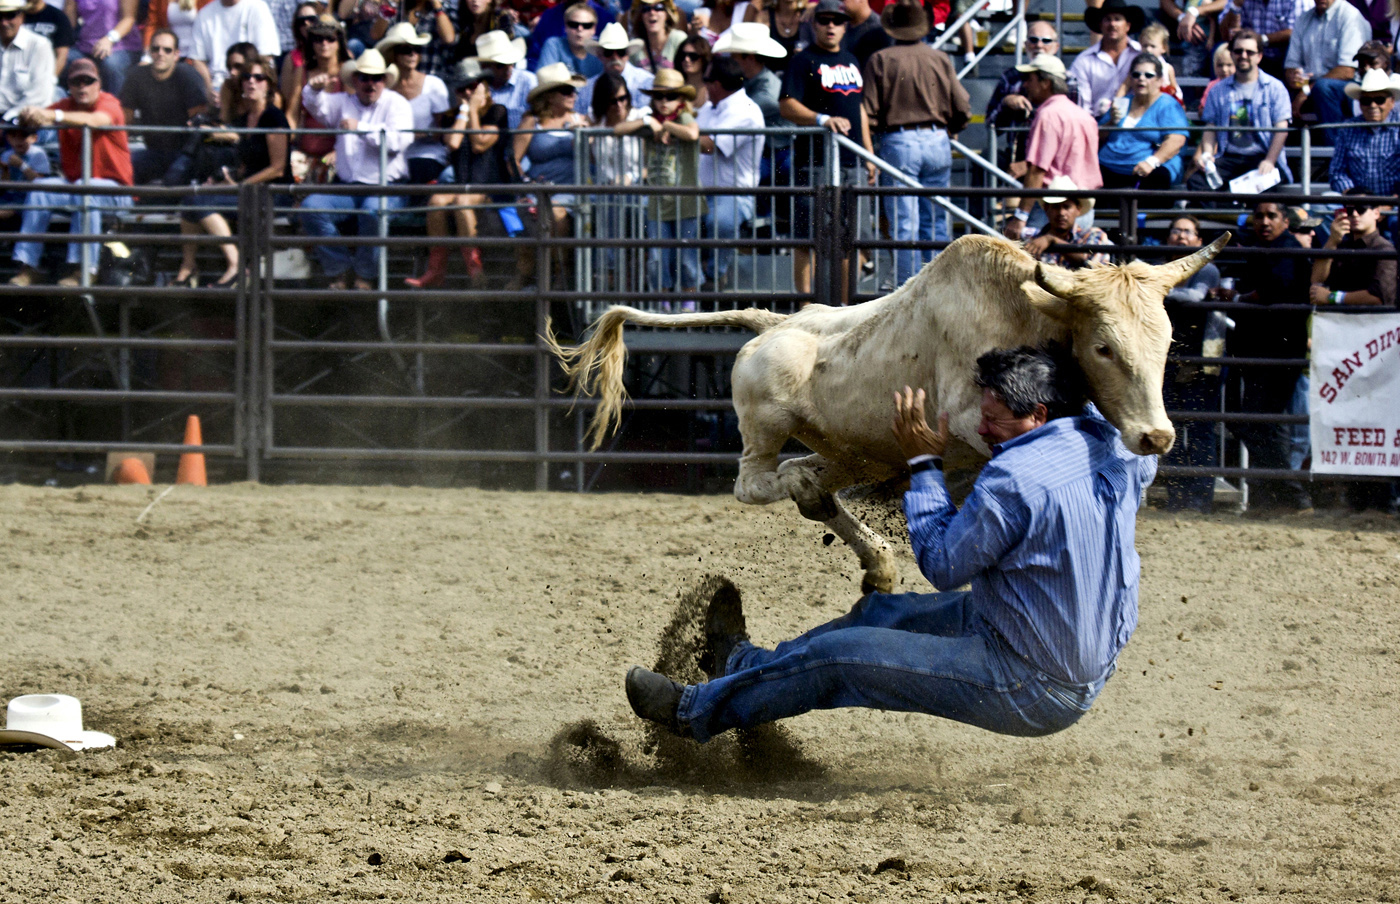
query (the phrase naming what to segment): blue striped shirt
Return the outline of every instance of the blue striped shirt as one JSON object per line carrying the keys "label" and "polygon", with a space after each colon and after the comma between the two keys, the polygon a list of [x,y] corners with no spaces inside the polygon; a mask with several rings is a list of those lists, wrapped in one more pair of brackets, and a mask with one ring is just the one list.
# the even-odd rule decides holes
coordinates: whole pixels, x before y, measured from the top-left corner
{"label": "blue striped shirt", "polygon": [[1136,626],[1140,560],[1134,547],[1136,513],[1157,470],[1156,456],[1139,457],[1126,450],[1116,429],[1090,405],[1082,416],[1059,418],[997,446],[961,509],[954,508],[939,470],[916,472],[904,500],[912,546],[922,572],[938,590],[949,590],[968,583],[981,616],[1025,660],[1050,676],[1073,684],[1087,684],[1103,678]]}
{"label": "blue striped shirt", "polygon": [[[1331,162],[1329,175],[1330,189],[1341,194],[1357,186],[1376,196],[1393,194],[1400,179],[1400,106],[1391,112],[1384,124],[1361,128],[1334,129],[1334,154]],[[1363,122],[1363,117],[1354,117],[1347,122]]]}

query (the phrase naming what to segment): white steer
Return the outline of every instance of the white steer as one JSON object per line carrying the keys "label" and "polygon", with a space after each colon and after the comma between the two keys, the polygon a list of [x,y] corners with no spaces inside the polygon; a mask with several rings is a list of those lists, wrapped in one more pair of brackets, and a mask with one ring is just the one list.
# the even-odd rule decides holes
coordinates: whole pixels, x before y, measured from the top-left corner
{"label": "white steer", "polygon": [[[863,590],[889,591],[895,579],[894,557],[886,541],[850,514],[834,493],[845,488],[887,480],[908,471],[891,429],[894,393],[906,385],[927,391],[929,413],[950,412],[950,431],[985,458],[991,453],[977,433],[981,392],[973,383],[976,358],[990,350],[1054,341],[1070,343],[1098,408],[1121,432],[1126,448],[1141,455],[1166,453],[1176,437],[1163,405],[1162,381],[1172,328],[1162,303],[1167,291],[1208,263],[1230,239],[1228,233],[1190,256],[1157,267],[1140,261],[1071,271],[1038,263],[1018,245],[996,237],[961,237],[891,295],[853,307],[809,306],[789,316],[758,309],[662,316],[619,305],[604,312],[584,344],[567,349],[546,337],[570,377],[575,394],[601,395],[589,432],[594,448],[617,426],[624,397],[624,324],[679,328],[724,325],[748,327],[759,334],[739,351],[732,374],[733,398],[744,446],[734,493],[741,502],[763,505],[791,497],[806,517],[821,521],[855,550],[864,569]],[[791,436],[816,454],[779,463],[779,452]]]}

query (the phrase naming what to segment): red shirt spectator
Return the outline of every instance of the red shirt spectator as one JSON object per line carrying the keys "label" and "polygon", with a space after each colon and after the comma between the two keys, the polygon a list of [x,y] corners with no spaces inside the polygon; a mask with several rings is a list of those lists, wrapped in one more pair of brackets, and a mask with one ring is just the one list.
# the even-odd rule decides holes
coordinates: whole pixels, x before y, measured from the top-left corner
{"label": "red shirt spectator", "polygon": [[[92,132],[92,177],[110,179],[123,185],[133,185],[132,167],[126,131],[103,131]],[[65,178],[70,182],[79,182],[82,177],[82,128],[59,129],[60,164]],[[104,91],[99,94],[95,105],[85,109],[68,97],[48,106],[51,110],[96,112],[107,114],[115,126],[125,125],[125,118],[119,100],[110,93]]]}

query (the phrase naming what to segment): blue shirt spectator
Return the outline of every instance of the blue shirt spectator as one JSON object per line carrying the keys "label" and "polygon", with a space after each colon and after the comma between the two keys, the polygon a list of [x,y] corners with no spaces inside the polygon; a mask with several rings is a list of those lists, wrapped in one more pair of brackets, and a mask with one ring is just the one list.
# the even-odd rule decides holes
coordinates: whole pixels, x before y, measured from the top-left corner
{"label": "blue shirt spectator", "polygon": [[1139,558],[1134,548],[1135,517],[1158,466],[1156,456],[1135,456],[1122,445],[1119,432],[1090,404],[1081,416],[1058,418],[998,445],[961,509],[955,508],[938,469],[915,472],[904,501],[913,548],[922,573],[941,591],[970,583],[973,607],[1020,656],[1045,673],[1071,683],[1090,683],[1105,677],[1138,621]]}
{"label": "blue shirt spectator", "polygon": [[[1235,75],[1221,81],[1209,92],[1202,114],[1203,123],[1217,130],[1216,141],[1217,157],[1237,146],[1237,139],[1243,139],[1258,149],[1258,159],[1263,158],[1274,137],[1274,133],[1256,130],[1272,128],[1276,123],[1292,121],[1291,101],[1287,90],[1281,81],[1260,70],[1255,81],[1241,84]],[[1293,180],[1284,155],[1280,154],[1276,162],[1285,183]],[[1227,131],[1234,128],[1233,135]]]}
{"label": "blue shirt spectator", "polygon": [[[563,39],[565,30],[564,19],[566,3],[558,3],[543,12],[533,27],[527,40],[527,58],[530,69],[537,70],[542,64],[540,60],[544,45],[550,38],[557,37]],[[602,29],[616,20],[616,16],[605,6],[596,2],[589,0],[589,4],[598,17],[597,33],[601,34]]]}
{"label": "blue shirt spectator", "polygon": [[1334,151],[1329,174],[1329,187],[1340,194],[1358,186],[1375,195],[1393,194],[1400,179],[1400,110],[1396,110],[1396,97],[1400,90],[1391,86],[1390,79],[1381,70],[1369,70],[1360,85],[1348,85],[1347,94],[1362,103],[1362,115],[1347,121],[1351,123],[1371,123],[1375,125],[1334,129]]}
{"label": "blue shirt spectator", "polygon": [[[1101,144],[1099,155],[1101,166],[1119,173],[1131,173],[1136,165],[1150,155],[1169,135],[1176,134],[1186,137],[1188,123],[1181,105],[1171,96],[1161,93],[1133,127],[1109,133],[1106,141]],[[1182,166],[1181,155],[1176,154],[1161,166],[1170,173],[1172,183],[1181,179]],[[1109,125],[1112,114],[1110,110],[1099,119],[1100,125]]]}
{"label": "blue shirt spectator", "polygon": [[565,38],[553,37],[545,42],[540,54],[537,69],[555,63],[564,63],[572,73],[591,79],[601,74],[604,68],[602,61],[595,54],[587,53],[581,58],[575,56],[571,51]]}

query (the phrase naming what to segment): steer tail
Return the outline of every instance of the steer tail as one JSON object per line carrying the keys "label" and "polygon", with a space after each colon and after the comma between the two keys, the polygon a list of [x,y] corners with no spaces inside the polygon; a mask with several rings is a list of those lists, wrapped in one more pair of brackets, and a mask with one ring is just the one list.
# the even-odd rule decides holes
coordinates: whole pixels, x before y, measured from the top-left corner
{"label": "steer tail", "polygon": [[612,306],[598,318],[588,339],[579,345],[566,348],[559,343],[550,324],[543,339],[550,351],[558,357],[565,372],[570,377],[570,388],[575,397],[599,395],[600,401],[588,431],[591,448],[596,449],[620,422],[620,412],[626,393],[623,381],[626,357],[623,330],[628,322],[644,326],[672,328],[739,326],[761,333],[783,321],[788,316],[756,308],[720,312],[670,315],[648,313],[630,306]]}

